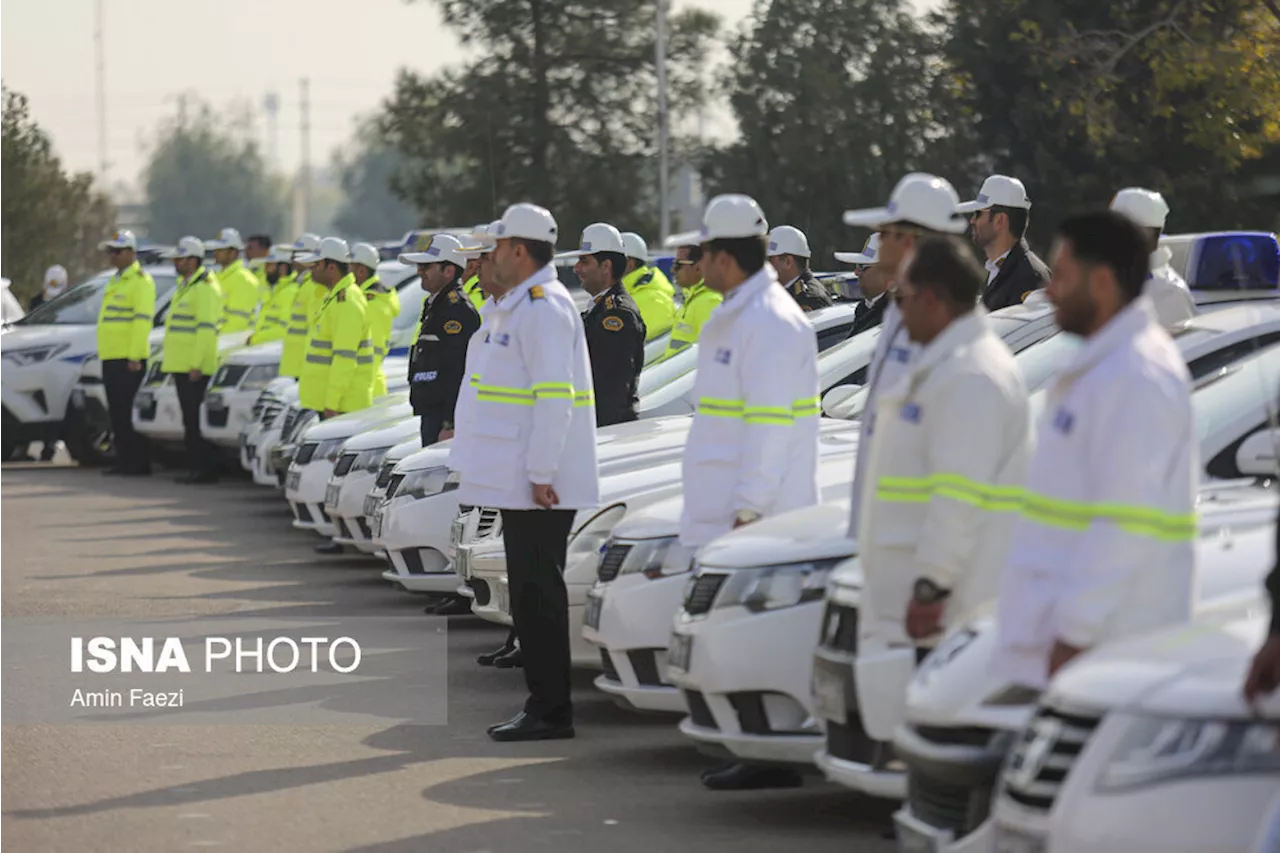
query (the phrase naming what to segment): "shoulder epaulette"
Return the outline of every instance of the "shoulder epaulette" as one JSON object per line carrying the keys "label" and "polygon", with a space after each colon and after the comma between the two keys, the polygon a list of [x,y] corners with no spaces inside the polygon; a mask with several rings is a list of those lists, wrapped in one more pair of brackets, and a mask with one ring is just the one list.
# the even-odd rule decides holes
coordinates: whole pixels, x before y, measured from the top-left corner
{"label": "shoulder epaulette", "polygon": [[346,297],[346,289],[344,288],[338,292],[337,297],[336,297],[338,301],[345,301]]}
{"label": "shoulder epaulette", "polygon": [[451,290],[448,294],[448,298],[450,302],[455,304],[459,302],[459,296],[457,290]]}
{"label": "shoulder epaulette", "polygon": [[615,299],[612,295],[606,296],[604,308],[607,310],[611,310],[615,308]]}
{"label": "shoulder epaulette", "polygon": [[533,285],[529,291],[530,300],[539,300],[545,298],[545,291],[541,285]]}

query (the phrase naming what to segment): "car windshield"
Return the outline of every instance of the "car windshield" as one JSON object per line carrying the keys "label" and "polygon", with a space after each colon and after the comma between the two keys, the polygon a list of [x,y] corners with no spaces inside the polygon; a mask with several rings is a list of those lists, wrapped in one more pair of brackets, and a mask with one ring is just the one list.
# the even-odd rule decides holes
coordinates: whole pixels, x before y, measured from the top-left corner
{"label": "car windshield", "polygon": [[[1202,440],[1248,410],[1260,400],[1276,401],[1280,384],[1280,347],[1273,346],[1254,357],[1223,369],[1200,382],[1192,396],[1198,439]],[[1273,419],[1276,414],[1274,404],[1271,413]]]}
{"label": "car windshield", "polygon": [[[74,287],[51,301],[41,305],[18,321],[18,325],[70,325],[75,324],[92,325],[96,324],[106,286],[115,273],[111,271],[101,273]],[[157,316],[162,314],[167,295],[172,291],[176,283],[176,274],[173,270],[147,268],[146,272],[150,274],[155,282],[157,301]]]}

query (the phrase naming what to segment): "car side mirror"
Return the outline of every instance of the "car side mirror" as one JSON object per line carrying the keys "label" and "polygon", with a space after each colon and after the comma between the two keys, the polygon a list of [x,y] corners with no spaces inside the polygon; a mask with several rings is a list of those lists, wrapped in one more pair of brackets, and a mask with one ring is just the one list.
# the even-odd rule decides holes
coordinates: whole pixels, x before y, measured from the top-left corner
{"label": "car side mirror", "polygon": [[822,410],[825,415],[832,418],[845,419],[852,419],[858,412],[854,406],[861,386],[849,384],[834,386],[822,397]]}
{"label": "car side mirror", "polygon": [[1263,428],[1246,438],[1237,449],[1235,462],[1238,471],[1245,476],[1261,477],[1276,476],[1280,473],[1280,461],[1276,452],[1280,445],[1280,428]]}

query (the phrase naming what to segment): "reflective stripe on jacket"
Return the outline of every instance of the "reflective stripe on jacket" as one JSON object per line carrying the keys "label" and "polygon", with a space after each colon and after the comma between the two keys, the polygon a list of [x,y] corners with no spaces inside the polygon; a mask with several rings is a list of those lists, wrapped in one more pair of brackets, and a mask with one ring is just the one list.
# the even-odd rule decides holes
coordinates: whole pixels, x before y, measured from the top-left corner
{"label": "reflective stripe on jacket", "polygon": [[895,384],[880,391],[875,420],[866,431],[871,444],[862,493],[859,548],[864,577],[859,625],[861,636],[876,636],[890,643],[910,643],[902,624],[915,580],[923,577],[952,592],[944,609],[944,626],[949,626],[995,598],[1018,509],[1017,502],[1002,499],[1016,495],[1023,485],[1030,448],[1030,420],[1026,387],[1011,351],[991,329],[982,308],[953,321],[936,339],[924,347],[908,370]]}
{"label": "reflective stripe on jacket", "polygon": [[623,277],[622,282],[627,292],[636,304],[646,329],[646,342],[672,329],[675,319],[674,290],[670,282],[658,267],[639,267]]}
{"label": "reflective stripe on jacket", "polygon": [[155,312],[156,293],[154,280],[136,262],[111,277],[105,289],[97,321],[98,356],[102,360],[125,359],[144,362],[150,355],[149,336],[152,329]]}
{"label": "reflective stripe on jacket", "polygon": [[218,363],[218,336],[223,314],[223,302],[218,279],[202,265],[188,281],[179,281],[166,318],[161,372],[184,374],[195,368],[206,376],[212,376],[216,371]]}
{"label": "reflective stripe on jacket", "polygon": [[376,398],[387,393],[386,377],[383,371],[383,363],[390,349],[393,324],[401,309],[398,293],[393,289],[384,289],[376,275],[371,277],[360,287],[367,301],[367,312],[372,350],[374,361],[372,395]]}
{"label": "reflective stripe on jacket", "polygon": [[474,396],[467,415],[470,432],[467,471],[458,491],[459,503],[506,509],[535,509],[531,484],[552,484],[564,509],[593,508],[599,501],[593,391],[590,365],[581,318],[570,294],[558,280],[554,266],[548,264],[487,309],[481,345],[469,382]]}
{"label": "reflective stripe on jacket", "polygon": [[1046,686],[1048,657],[1056,639],[1083,648],[1190,619],[1194,582],[1194,505],[1199,466],[1188,369],[1171,338],[1156,324],[1150,302],[1143,296],[1124,309],[1091,338],[1053,382],[1038,428],[1035,452],[1029,465],[1023,511],[1015,529],[999,595],[996,670],[1012,681],[1034,687]]}
{"label": "reflective stripe on jacket", "polygon": [[773,268],[767,265],[732,292],[702,328],[694,391],[697,407],[683,458],[684,503],[680,527],[680,541],[688,547],[698,547],[731,530],[736,512],[746,510],[772,515],[818,503],[817,465],[819,418],[817,351],[815,335],[803,312],[778,283]]}
{"label": "reflective stripe on jacket", "polygon": [[298,281],[298,285],[293,302],[290,308],[288,328],[285,336],[280,371],[281,375],[296,377],[300,376],[306,352],[307,342],[312,324],[320,308],[329,292],[327,288],[311,279],[309,272],[304,272]]}
{"label": "reflective stripe on jacket", "polygon": [[722,303],[723,296],[700,282],[685,292],[684,301],[676,313],[668,346],[662,358],[667,358],[697,342],[702,328],[716,307]]}
{"label": "reflective stripe on jacket", "polygon": [[253,329],[259,302],[259,281],[256,275],[246,268],[241,260],[237,259],[217,273],[217,280],[222,292],[224,307],[224,319],[221,331],[225,334]]}
{"label": "reflective stripe on jacket", "polygon": [[373,381],[373,358],[366,314],[366,301],[353,277],[349,275],[339,281],[325,297],[308,339],[299,385],[299,402],[302,407],[320,412],[327,410],[350,412],[370,406]]}
{"label": "reflective stripe on jacket", "polygon": [[250,340],[251,345],[284,339],[288,332],[292,307],[298,291],[298,285],[295,275],[291,274],[280,279],[271,287],[267,297],[263,303],[257,319],[255,330]]}
{"label": "reflective stripe on jacket", "polygon": [[481,289],[478,275],[474,275],[466,280],[463,286],[463,291],[478,312],[485,303],[486,297]]}

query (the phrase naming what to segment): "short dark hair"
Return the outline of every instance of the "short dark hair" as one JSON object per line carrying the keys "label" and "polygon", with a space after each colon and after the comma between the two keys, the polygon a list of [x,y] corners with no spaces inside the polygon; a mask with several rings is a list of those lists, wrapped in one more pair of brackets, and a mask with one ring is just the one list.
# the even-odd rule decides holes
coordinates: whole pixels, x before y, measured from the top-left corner
{"label": "short dark hair", "polygon": [[[628,273],[646,266],[648,265],[646,261],[641,259],[627,256],[625,259],[625,268]],[[631,267],[632,263],[635,263],[635,268]]]}
{"label": "short dark hair", "polygon": [[789,254],[789,257],[791,257],[799,270],[803,272],[810,270],[810,259],[799,255]]}
{"label": "short dark hair", "polygon": [[967,244],[955,236],[931,234],[923,237],[917,242],[906,276],[914,287],[930,290],[955,306],[963,313],[975,307],[985,283],[986,275]]}
{"label": "short dark hair", "polygon": [[1070,216],[1059,225],[1056,232],[1059,238],[1069,243],[1074,257],[1086,264],[1107,266],[1115,276],[1126,304],[1140,296],[1149,273],[1149,235],[1129,218],[1109,210]]}
{"label": "short dark hair", "polygon": [[450,282],[453,283],[461,279],[466,269],[454,263],[449,261],[439,261],[441,267],[453,267],[453,273],[450,277]]}
{"label": "short dark hair", "polygon": [[762,269],[766,261],[767,239],[763,236],[739,238],[721,238],[710,240],[705,244],[708,252],[726,252],[747,275],[752,275]]}
{"label": "short dark hair", "polygon": [[610,263],[613,278],[620,281],[627,272],[626,256],[620,253],[610,252],[600,252],[593,255],[597,262],[602,265],[606,262]]}
{"label": "short dark hair", "polygon": [[1008,217],[1010,233],[1016,238],[1020,240],[1024,237],[1029,221],[1029,210],[1024,208],[1011,207],[995,205],[990,208],[991,216],[1002,213]]}
{"label": "short dark hair", "polygon": [[271,236],[263,234],[257,234],[248,236],[247,243],[256,245],[264,249],[270,250],[273,243]]}
{"label": "short dark hair", "polygon": [[532,240],[524,238],[511,238],[513,244],[524,246],[530,257],[540,266],[544,266],[552,262],[554,255],[554,247],[552,243],[545,241]]}

